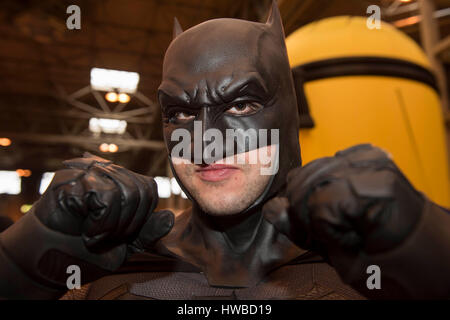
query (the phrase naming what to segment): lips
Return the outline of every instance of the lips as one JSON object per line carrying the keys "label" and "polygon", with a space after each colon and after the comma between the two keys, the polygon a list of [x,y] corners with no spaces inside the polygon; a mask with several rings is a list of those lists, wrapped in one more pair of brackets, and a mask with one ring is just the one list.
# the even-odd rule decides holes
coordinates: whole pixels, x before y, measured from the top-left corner
{"label": "lips", "polygon": [[238,168],[233,166],[222,164],[213,164],[198,168],[196,171],[200,178],[200,179],[211,182],[216,182],[225,180],[232,176],[232,175],[239,170]]}

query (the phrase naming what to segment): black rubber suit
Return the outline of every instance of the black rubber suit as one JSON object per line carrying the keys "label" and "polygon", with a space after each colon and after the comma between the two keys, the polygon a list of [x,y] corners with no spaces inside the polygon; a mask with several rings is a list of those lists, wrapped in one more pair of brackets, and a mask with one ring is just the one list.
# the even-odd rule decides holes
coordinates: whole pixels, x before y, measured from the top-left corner
{"label": "black rubber suit", "polygon": [[[298,113],[291,73],[286,52],[281,18],[275,3],[266,24],[232,19],[220,19],[208,21],[183,32],[176,22],[175,37],[165,56],[162,82],[158,92],[164,123],[164,133],[169,153],[172,149],[171,134],[177,127],[193,131],[193,122],[176,123],[171,116],[178,110],[188,110],[207,129],[279,129],[279,169],[257,200],[243,212],[225,217],[217,217],[202,211],[187,189],[183,187],[193,203],[193,207],[175,218],[169,211],[153,212],[158,201],[156,185],[152,178],[141,176],[93,155],[64,162],[68,168],[57,172],[52,184],[30,212],[0,235],[0,296],[4,298],[39,299],[58,299],[66,293],[67,266],[80,266],[83,284],[90,284],[66,294],[64,298],[107,299],[183,299],[220,297],[224,299],[346,299],[373,298],[450,298],[450,215],[413,188],[384,151],[370,145],[359,145],[301,167],[298,133]],[[239,117],[223,113],[226,107],[239,101],[256,101],[265,107],[254,114]],[[378,266],[381,274],[381,289],[367,289],[368,269],[372,264]],[[240,152],[249,151],[252,145],[238,145]],[[258,141],[257,148],[271,142]]]}

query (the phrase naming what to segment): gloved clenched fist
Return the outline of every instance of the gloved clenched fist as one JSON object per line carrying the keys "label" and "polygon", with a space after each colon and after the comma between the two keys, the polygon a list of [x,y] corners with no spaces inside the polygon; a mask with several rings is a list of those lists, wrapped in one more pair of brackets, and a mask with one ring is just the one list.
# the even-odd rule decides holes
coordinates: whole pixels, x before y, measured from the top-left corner
{"label": "gloved clenched fist", "polygon": [[274,198],[264,206],[266,219],[298,245],[306,249],[316,249],[331,260],[338,270],[350,267],[351,257],[355,257],[360,253],[375,254],[388,251],[401,244],[418,222],[425,202],[424,197],[416,191],[386,153],[380,149],[369,145],[358,145],[337,153],[334,157],[321,158],[302,167],[292,170],[288,175],[286,192],[287,198]]}
{"label": "gloved clenched fist", "polygon": [[[150,249],[155,242],[169,232],[174,222],[174,215],[169,211],[153,212],[158,202],[157,185],[153,179],[130,171],[101,158],[86,153],[83,158],[75,159],[63,162],[67,168],[56,172],[54,179],[40,200],[34,204],[29,213],[0,235],[0,248],[5,251],[5,256],[29,277],[48,288],[64,290],[67,277],[66,268],[70,265],[78,265],[81,269],[83,283],[92,281],[120,267],[129,254]],[[2,282],[1,297],[21,297],[29,294]],[[2,271],[0,264],[0,275]]]}
{"label": "gloved clenched fist", "polygon": [[[67,234],[81,236],[86,246],[90,251],[99,252],[108,250],[118,245],[132,242],[151,215],[157,204],[158,198],[156,182],[152,178],[135,173],[101,158],[87,154],[82,158],[70,160],[64,162],[68,169],[58,171],[48,189],[36,205],[34,211],[36,215],[45,225],[54,230]],[[167,213],[163,213],[160,218],[165,219],[152,219],[154,224],[162,223],[161,228],[152,228],[155,239],[165,235],[169,230],[171,216]]]}

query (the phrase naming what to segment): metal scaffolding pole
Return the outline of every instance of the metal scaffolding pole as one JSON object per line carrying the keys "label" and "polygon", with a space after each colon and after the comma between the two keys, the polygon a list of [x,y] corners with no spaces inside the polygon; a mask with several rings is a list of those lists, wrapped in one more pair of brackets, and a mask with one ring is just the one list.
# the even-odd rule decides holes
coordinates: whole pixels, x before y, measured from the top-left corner
{"label": "metal scaffolding pole", "polygon": [[441,100],[444,116],[448,120],[449,108],[448,85],[442,61],[441,63],[438,53],[442,51],[444,45],[448,44],[448,38],[441,41],[440,40],[439,26],[433,16],[435,10],[435,6],[433,0],[418,0],[420,13],[421,17],[420,22],[420,33],[422,45],[430,61],[436,77],[441,96]]}

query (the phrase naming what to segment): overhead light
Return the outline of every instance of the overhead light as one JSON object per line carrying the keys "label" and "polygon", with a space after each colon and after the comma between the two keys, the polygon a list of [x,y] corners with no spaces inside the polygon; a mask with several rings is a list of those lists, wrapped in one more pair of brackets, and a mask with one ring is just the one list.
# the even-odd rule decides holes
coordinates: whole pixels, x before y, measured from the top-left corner
{"label": "overhead light", "polygon": [[177,181],[174,177],[170,178],[166,177],[155,177],[154,179],[158,186],[158,194],[160,198],[169,198],[172,194],[177,195],[181,195],[182,198],[187,199],[186,195],[182,190]]}
{"label": "overhead light", "polygon": [[101,118],[91,118],[89,122],[89,130],[94,133],[102,133],[100,132],[111,134],[121,134],[125,133],[127,126],[127,122],[124,120],[113,119]]}
{"label": "overhead light", "polygon": [[113,103],[118,101],[121,103],[127,103],[130,101],[130,97],[129,95],[125,93],[121,93],[117,94],[116,92],[109,92],[105,95],[105,99],[110,102]]}
{"label": "overhead light", "polygon": [[39,189],[39,193],[42,195],[46,190],[52,181],[55,174],[54,172],[44,172],[42,176]]}
{"label": "overhead light", "polygon": [[20,211],[24,214],[28,212],[32,207],[32,205],[30,204],[25,204],[20,207]]}
{"label": "overhead light", "polygon": [[109,152],[109,145],[105,143],[103,143],[99,146],[99,150],[102,152]]}
{"label": "overhead light", "polygon": [[171,184],[171,192],[176,195],[179,195],[182,191],[177,181],[173,176],[170,180]]}
{"label": "overhead light", "polygon": [[128,103],[130,100],[130,96],[128,94],[124,93],[120,93],[118,96],[118,101],[121,103]]}
{"label": "overhead light", "polygon": [[109,69],[95,68],[91,68],[90,78],[91,86],[94,90],[107,91],[116,91],[128,93],[135,93],[139,82],[139,74],[135,72],[122,71]]}
{"label": "overhead light", "polygon": [[108,101],[113,103],[118,101],[118,97],[117,93],[113,92],[109,92],[105,95],[105,99]]}
{"label": "overhead light", "polygon": [[0,146],[6,147],[11,145],[11,140],[8,138],[0,138]]}
{"label": "overhead light", "polygon": [[114,153],[118,151],[119,147],[115,144],[111,144],[103,143],[99,146],[99,149],[100,151],[105,153],[108,152]]}
{"label": "overhead light", "polygon": [[20,177],[27,177],[31,176],[32,172],[30,170],[26,169],[25,170],[23,169],[17,169],[16,172]]}
{"label": "overhead light", "polygon": [[[392,24],[398,28],[401,28],[416,24],[421,21],[421,16],[419,15],[415,15],[417,16],[412,16],[407,18],[401,19],[391,22]],[[438,19],[449,16],[450,14],[450,8],[446,8],[434,11],[433,16],[434,19]]]}
{"label": "overhead light", "polygon": [[109,152],[114,153],[118,151],[118,146],[115,144],[109,144]]}
{"label": "overhead light", "polygon": [[0,194],[4,194],[17,195],[21,193],[21,178],[16,171],[0,171]]}
{"label": "overhead light", "polygon": [[167,177],[162,177],[158,176],[154,178],[154,179],[157,185],[158,193],[159,198],[169,198],[171,195],[171,182],[169,178]]}
{"label": "overhead light", "polygon": [[182,198],[187,199],[187,197],[185,193],[182,190],[177,181],[173,176],[170,180],[171,182],[171,190],[172,194],[179,195],[181,195]]}

